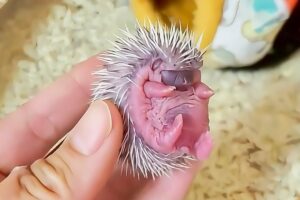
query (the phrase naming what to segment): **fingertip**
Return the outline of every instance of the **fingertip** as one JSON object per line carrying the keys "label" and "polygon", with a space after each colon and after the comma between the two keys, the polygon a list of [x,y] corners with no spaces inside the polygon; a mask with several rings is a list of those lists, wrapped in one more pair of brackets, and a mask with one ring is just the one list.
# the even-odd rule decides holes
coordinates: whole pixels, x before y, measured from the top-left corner
{"label": "fingertip", "polygon": [[104,102],[106,103],[111,113],[112,121],[112,129],[114,133],[119,141],[119,143],[121,139],[122,141],[124,131],[123,122],[123,120],[120,112],[118,108],[113,102],[109,100],[105,100]]}
{"label": "fingertip", "polygon": [[96,101],[91,104],[86,112],[79,121],[74,128],[70,131],[68,141],[73,148],[81,154],[88,156],[96,152],[101,146],[106,137],[110,134],[112,127],[112,120],[110,111],[107,105],[102,101]]}

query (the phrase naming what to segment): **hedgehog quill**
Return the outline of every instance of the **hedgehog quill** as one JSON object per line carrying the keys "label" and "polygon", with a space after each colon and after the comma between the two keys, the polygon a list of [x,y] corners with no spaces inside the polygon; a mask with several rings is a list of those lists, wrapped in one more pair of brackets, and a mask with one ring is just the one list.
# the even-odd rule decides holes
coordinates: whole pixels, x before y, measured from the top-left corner
{"label": "hedgehog quill", "polygon": [[159,22],[146,27],[137,23],[135,33],[131,33],[128,29],[122,31],[123,36],[117,38],[112,49],[100,54],[99,57],[105,66],[93,74],[100,80],[93,84],[93,101],[98,99],[105,100],[112,100],[118,107],[122,114],[125,129],[125,133],[119,158],[120,163],[126,171],[138,176],[155,177],[167,175],[173,170],[187,168],[192,160],[205,160],[209,156],[212,146],[211,136],[209,130],[208,104],[213,92],[208,86],[201,82],[201,68],[203,64],[203,52],[198,49],[201,39],[195,40],[193,34],[187,29],[183,31],[174,25],[170,27],[163,26]]}

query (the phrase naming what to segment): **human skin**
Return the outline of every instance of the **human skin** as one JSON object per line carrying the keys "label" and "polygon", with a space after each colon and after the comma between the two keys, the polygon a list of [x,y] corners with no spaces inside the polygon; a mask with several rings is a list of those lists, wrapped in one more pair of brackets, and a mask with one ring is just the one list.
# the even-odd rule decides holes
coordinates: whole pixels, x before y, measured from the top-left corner
{"label": "human skin", "polygon": [[[35,97],[15,111],[0,121],[0,157],[6,159],[0,159],[0,199],[34,199],[35,195],[43,199],[166,199],[183,199],[195,175],[199,169],[200,163],[196,163],[189,169],[183,172],[176,171],[169,177],[161,177],[154,181],[146,179],[139,180],[133,177],[122,175],[118,168],[114,169],[117,159],[123,135],[122,121],[119,112],[113,103],[98,101],[89,106],[90,96],[90,85],[94,81],[91,73],[102,64],[95,56],[75,66],[71,72],[65,75],[39,93]],[[67,134],[67,139],[54,153],[44,159],[42,158],[60,138]],[[106,127],[105,124],[112,124]],[[84,134],[89,134],[86,138]]]}

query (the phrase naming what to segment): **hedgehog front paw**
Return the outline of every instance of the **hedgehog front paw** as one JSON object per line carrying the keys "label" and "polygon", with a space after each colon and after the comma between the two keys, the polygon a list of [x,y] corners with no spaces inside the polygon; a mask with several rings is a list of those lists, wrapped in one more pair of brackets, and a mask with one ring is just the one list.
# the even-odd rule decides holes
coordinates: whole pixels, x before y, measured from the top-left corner
{"label": "hedgehog front paw", "polygon": [[207,99],[211,97],[213,94],[214,96],[214,92],[206,85],[202,83],[197,83],[195,87],[195,93],[199,98],[203,99]]}
{"label": "hedgehog front paw", "polygon": [[162,83],[151,81],[146,81],[144,85],[144,91],[147,98],[160,98],[170,96],[172,92],[177,88],[173,86],[168,86]]}

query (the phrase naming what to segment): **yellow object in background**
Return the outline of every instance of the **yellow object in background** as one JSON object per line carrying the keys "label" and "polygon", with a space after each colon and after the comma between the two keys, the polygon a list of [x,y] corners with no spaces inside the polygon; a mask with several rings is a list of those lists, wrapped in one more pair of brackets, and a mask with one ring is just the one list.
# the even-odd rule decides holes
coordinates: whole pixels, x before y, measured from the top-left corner
{"label": "yellow object in background", "polygon": [[203,39],[200,48],[206,48],[212,41],[216,32],[218,26],[222,17],[224,0],[160,0],[131,0],[131,5],[134,12],[138,20],[143,23],[149,19],[153,22],[157,20],[166,24],[166,25],[170,25],[172,23],[178,24],[181,23],[182,27],[186,28],[187,27],[192,30],[197,38],[203,34]]}
{"label": "yellow object in background", "polygon": [[131,0],[131,4],[132,8],[133,9],[138,20],[142,23],[146,22],[147,25],[148,19],[152,22],[157,20],[162,21],[163,21],[160,17],[158,12],[155,8],[152,2],[148,0]]}
{"label": "yellow object in background", "polygon": [[200,48],[206,48],[213,40],[218,27],[223,15],[223,8],[224,0],[195,0],[197,7],[196,11],[194,13],[194,18],[193,23],[194,21],[193,31],[195,32],[196,36],[198,36],[203,33],[203,40],[201,44]]}

